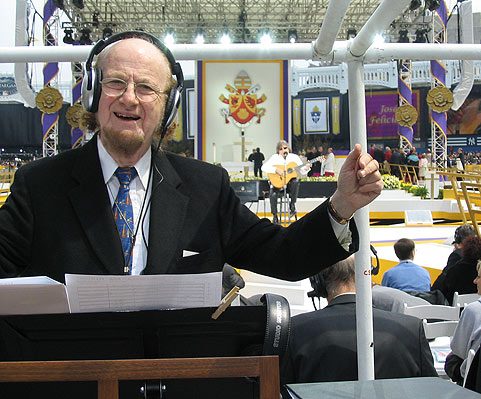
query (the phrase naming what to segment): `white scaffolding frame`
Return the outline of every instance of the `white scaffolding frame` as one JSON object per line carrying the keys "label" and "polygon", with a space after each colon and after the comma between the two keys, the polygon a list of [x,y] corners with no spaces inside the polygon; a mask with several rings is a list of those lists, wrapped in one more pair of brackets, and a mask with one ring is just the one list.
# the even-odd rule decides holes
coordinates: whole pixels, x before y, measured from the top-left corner
{"label": "white scaffolding frame", "polygon": [[[412,60],[399,60],[399,77],[405,82],[408,87],[412,89]],[[411,150],[412,144],[404,137],[400,135],[399,145],[399,149],[406,154]],[[412,105],[405,100],[401,95],[399,95],[398,102],[399,107],[405,105]]]}
{"label": "white scaffolding frame", "polygon": [[[431,125],[432,159],[433,166],[444,168],[447,168],[447,132],[443,132],[438,125],[431,121]],[[432,43],[437,45],[446,43],[446,30],[444,25],[437,14],[433,12],[432,17]],[[432,75],[431,77],[431,89],[442,85]]]}

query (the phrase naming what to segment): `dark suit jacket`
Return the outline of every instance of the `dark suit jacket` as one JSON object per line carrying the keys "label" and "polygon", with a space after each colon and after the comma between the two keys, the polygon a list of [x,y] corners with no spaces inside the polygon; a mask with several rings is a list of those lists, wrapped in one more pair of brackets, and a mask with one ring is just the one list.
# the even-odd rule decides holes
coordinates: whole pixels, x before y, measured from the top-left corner
{"label": "dark suit jacket", "polygon": [[453,300],[454,292],[458,292],[460,294],[477,293],[477,287],[473,281],[477,277],[476,265],[478,260],[467,258],[463,256],[463,257],[451,267],[446,270],[444,282],[438,289],[442,292],[449,303],[452,304]]}
{"label": "dark suit jacket", "polygon": [[[356,307],[354,294],[346,294],[337,297],[324,309],[295,316],[291,319],[292,325],[288,348],[281,371],[281,384],[292,383],[358,380],[356,330]],[[375,379],[432,376],[437,376],[433,363],[433,358],[424,331],[421,320],[407,315],[385,311],[373,308]]]}
{"label": "dark suit jacket", "polygon": [[452,267],[462,258],[462,248],[457,248],[448,256],[447,264],[444,268],[442,272],[437,278],[433,284],[430,290],[438,290],[443,291],[446,286],[446,278],[447,274]]}
{"label": "dark suit jacket", "polygon": [[[226,171],[220,167],[168,153],[161,153],[153,160],[164,179],[155,171],[150,208],[150,223],[148,257],[144,274],[220,272],[225,262],[237,267],[288,280],[295,280],[307,277],[349,255],[339,244],[330,226],[326,203],[286,229],[259,218],[241,204],[231,187]],[[98,156],[96,137],[81,148],[30,163],[17,171],[8,201],[0,209],[0,277],[46,275],[63,282],[65,273],[90,274],[123,274],[123,254]],[[351,221],[353,236],[352,251],[357,250],[358,236],[355,226]],[[183,258],[183,250],[195,251],[200,254]],[[319,258],[319,251],[329,252],[329,257]]]}

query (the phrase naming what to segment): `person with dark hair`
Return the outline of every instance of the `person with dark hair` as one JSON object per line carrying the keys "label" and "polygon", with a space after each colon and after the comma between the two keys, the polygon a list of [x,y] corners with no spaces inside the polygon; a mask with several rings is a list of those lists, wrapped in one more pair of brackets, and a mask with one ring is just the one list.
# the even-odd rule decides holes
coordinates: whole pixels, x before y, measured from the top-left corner
{"label": "person with dark hair", "polygon": [[[336,381],[352,381],[358,378],[356,319],[356,303],[355,264],[354,257],[351,256],[311,277],[311,284],[317,295],[327,297],[328,305],[322,309],[294,316],[291,320],[291,331],[287,350],[281,365],[281,384]],[[430,348],[426,339],[421,319],[402,314],[373,308],[374,367],[376,379],[437,376]]]}
{"label": "person with dark hair", "polygon": [[373,158],[378,161],[379,165],[383,163],[385,159],[385,155],[383,150],[380,147],[376,146],[374,148]]}
{"label": "person with dark hair", "polygon": [[434,282],[432,286],[432,290],[438,290],[442,291],[445,289],[446,281],[446,277],[449,270],[461,259],[462,255],[463,242],[465,238],[475,235],[476,231],[472,225],[464,224],[456,228],[454,235],[454,239],[452,243],[454,245],[454,249],[452,253],[448,257],[447,263],[442,272],[437,278]]}
{"label": "person with dark hair", "polygon": [[395,176],[399,179],[401,179],[401,173],[398,165],[403,165],[404,161],[403,156],[398,148],[394,148],[392,152],[392,154],[388,162],[394,166],[391,166],[391,174]]}
{"label": "person with dark hair", "polygon": [[450,304],[452,304],[454,292],[458,292],[459,294],[476,293],[476,286],[472,283],[477,274],[476,269],[477,261],[481,259],[481,239],[476,235],[472,236],[469,236],[463,240],[462,255],[461,259],[452,267],[446,272],[445,282],[438,288],[444,295]]}
{"label": "person with dark hair", "polygon": [[403,238],[394,243],[394,250],[396,255],[400,261],[397,265],[385,272],[382,279],[382,285],[385,286],[399,289],[405,291],[410,291],[425,292],[430,291],[431,283],[429,272],[425,269],[413,262],[415,251],[415,242],[407,238]]}
{"label": "person with dark hair", "polygon": [[262,165],[265,158],[261,151],[259,147],[256,147],[258,148],[251,150],[253,151],[249,156],[248,161],[253,162],[253,166],[254,176],[262,178]]}
{"label": "person with dark hair", "polygon": [[[307,175],[310,177],[319,177],[321,172],[321,163],[318,161],[311,163],[311,167],[309,171],[308,169]],[[308,151],[306,155],[306,157],[308,161],[313,159],[321,155],[322,155],[322,146],[319,147],[319,151],[316,147],[317,146],[312,146]]]}

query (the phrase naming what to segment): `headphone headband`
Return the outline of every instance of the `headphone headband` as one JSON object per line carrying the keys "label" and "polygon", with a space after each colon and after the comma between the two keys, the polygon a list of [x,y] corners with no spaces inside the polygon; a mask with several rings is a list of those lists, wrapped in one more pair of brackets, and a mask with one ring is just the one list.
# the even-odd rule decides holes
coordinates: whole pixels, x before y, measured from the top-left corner
{"label": "headphone headband", "polygon": [[154,36],[146,32],[140,31],[125,31],[113,35],[106,39],[99,40],[93,47],[86,61],[84,78],[82,84],[82,103],[85,109],[90,112],[97,112],[99,99],[101,94],[101,70],[92,66],[94,57],[99,55],[105,48],[116,42],[127,39],[134,38],[139,38],[150,42],[160,50],[167,59],[170,65],[172,73],[176,80],[176,84],[170,91],[168,98],[166,102],[162,124],[163,133],[161,140],[165,134],[166,130],[174,120],[180,103],[181,96],[184,86],[184,79],[182,69],[179,63],[176,62],[170,50],[158,39]]}

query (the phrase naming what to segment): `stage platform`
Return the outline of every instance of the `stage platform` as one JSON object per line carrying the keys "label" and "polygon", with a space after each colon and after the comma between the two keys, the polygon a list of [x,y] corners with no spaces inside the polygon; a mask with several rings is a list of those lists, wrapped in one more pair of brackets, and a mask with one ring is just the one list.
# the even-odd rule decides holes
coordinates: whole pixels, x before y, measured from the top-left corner
{"label": "stage platform", "polygon": [[[440,199],[422,199],[418,196],[408,193],[403,190],[383,190],[380,196],[369,205],[370,217],[371,220],[404,220],[404,212],[407,210],[430,210],[434,220],[463,220],[456,200],[452,199],[438,200]],[[303,215],[316,207],[328,197],[320,197],[318,198],[298,198],[296,206],[299,215]],[[271,217],[269,199],[268,198],[257,201],[246,202],[246,206],[261,217]],[[468,216],[467,209],[464,209],[465,215]]]}

